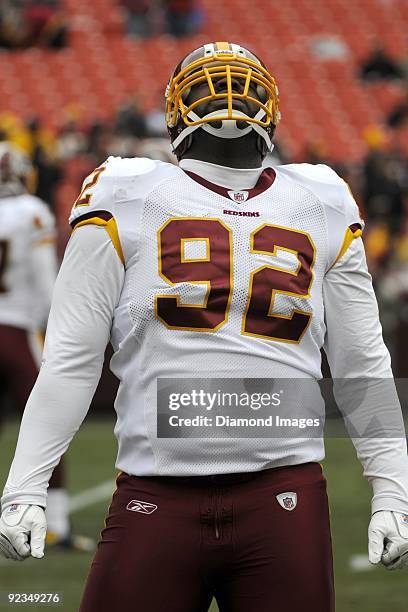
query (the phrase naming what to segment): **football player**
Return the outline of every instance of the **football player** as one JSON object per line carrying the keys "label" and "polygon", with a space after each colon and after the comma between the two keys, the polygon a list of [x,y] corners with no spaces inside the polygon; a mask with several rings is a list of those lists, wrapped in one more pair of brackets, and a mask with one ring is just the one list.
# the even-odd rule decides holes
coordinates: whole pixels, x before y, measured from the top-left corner
{"label": "football player", "polygon": [[[24,154],[10,143],[4,142],[0,144],[0,374],[1,386],[16,408],[22,413],[38,374],[43,343],[40,331],[45,329],[51,302],[52,293],[57,273],[57,261],[55,243],[55,220],[47,205],[29,193],[29,184],[35,179],[32,166]],[[71,547],[75,542],[84,545],[87,540],[71,535],[68,509],[68,496],[65,488],[63,467],[60,463],[54,470],[50,483],[47,511],[49,544]],[[6,396],[3,392],[2,396],[3,410]]]}
{"label": "football player", "polygon": [[[152,611],[197,612],[207,610],[214,596],[222,612],[268,612],[281,609],[329,612],[334,610],[333,574],[327,495],[320,465],[324,452],[322,437],[243,438],[229,437],[162,437],[158,435],[158,388],[161,379],[249,378],[317,381],[321,375],[320,348],[325,346],[334,379],[392,379],[389,355],[383,341],[375,297],[365,262],[359,211],[345,183],[328,166],[299,164],[262,168],[280,117],[277,85],[272,75],[256,55],[235,43],[209,43],[189,54],[175,70],[166,89],[167,124],[179,167],[150,159],[110,158],[85,180],[70,219],[73,231],[57,281],[49,320],[42,368],[26,408],[16,451],[2,499],[0,548],[11,558],[42,557],[48,478],[85,416],[100,375],[105,347],[109,339],[115,351],[110,366],[121,382],[116,400],[119,478],[81,604],[81,612],[138,607]],[[405,436],[353,437],[355,447],[374,492],[369,537],[370,562],[395,570],[408,562],[408,462]],[[362,405],[401,423],[401,412],[393,386],[386,399],[374,389],[364,387]],[[339,405],[347,416],[347,408],[339,393]]]}

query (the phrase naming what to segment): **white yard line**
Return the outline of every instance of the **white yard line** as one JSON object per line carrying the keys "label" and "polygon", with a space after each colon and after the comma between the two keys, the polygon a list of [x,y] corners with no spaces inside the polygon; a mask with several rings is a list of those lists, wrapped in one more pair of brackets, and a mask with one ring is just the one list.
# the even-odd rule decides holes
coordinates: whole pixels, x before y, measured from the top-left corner
{"label": "white yard line", "polygon": [[375,568],[369,561],[367,555],[363,554],[357,554],[350,557],[349,564],[350,569],[356,572],[360,572],[369,571]]}
{"label": "white yard line", "polygon": [[[78,494],[71,496],[69,502],[69,512],[73,513],[95,504],[102,501],[108,500],[111,498],[116,487],[115,481],[113,479],[112,481],[108,481],[97,486],[86,490]],[[0,556],[0,566],[12,565],[14,562],[5,558]]]}
{"label": "white yard line", "polygon": [[[69,504],[69,511],[71,514],[105,500],[109,500],[112,496],[116,486],[115,480],[110,480],[92,488],[86,490],[70,497]],[[350,557],[349,562],[350,569],[356,572],[362,572],[371,570],[375,567],[369,563],[368,556],[364,554],[355,554]],[[10,561],[0,557],[0,566],[10,563]]]}
{"label": "white yard line", "polygon": [[116,486],[115,481],[108,481],[95,487],[86,490],[70,497],[69,504],[69,512],[73,513],[95,504],[101,501],[109,500],[112,496]]}

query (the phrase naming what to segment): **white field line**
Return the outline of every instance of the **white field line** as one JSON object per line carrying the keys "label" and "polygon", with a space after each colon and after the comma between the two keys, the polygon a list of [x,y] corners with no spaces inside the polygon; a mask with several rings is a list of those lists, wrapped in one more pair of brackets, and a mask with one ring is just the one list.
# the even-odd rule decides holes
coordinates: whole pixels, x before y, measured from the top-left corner
{"label": "white field line", "polygon": [[[72,496],[69,501],[69,512],[73,513],[97,503],[111,498],[116,486],[115,482],[113,479],[112,481],[108,481],[97,486],[86,490],[78,494]],[[6,559],[0,556],[0,566],[13,565],[14,561]]]}
{"label": "white field line", "polygon": [[357,554],[350,557],[349,564],[349,568],[356,572],[361,572],[373,570],[375,566],[370,563],[367,555],[363,554]]}
{"label": "white field line", "polygon": [[111,498],[116,486],[114,481],[108,481],[95,487],[86,490],[78,494],[71,496],[69,502],[69,512],[73,513],[95,504],[101,501],[107,500]]}
{"label": "white field line", "polygon": [[[71,496],[69,503],[69,512],[73,513],[95,504],[101,501],[108,500],[112,495],[115,489],[115,481],[108,481],[97,486],[86,490],[78,494]],[[350,557],[349,562],[349,568],[356,572],[360,572],[372,570],[375,567],[369,563],[368,556],[364,554],[357,554]],[[9,563],[9,561],[0,557],[0,565],[5,565]]]}

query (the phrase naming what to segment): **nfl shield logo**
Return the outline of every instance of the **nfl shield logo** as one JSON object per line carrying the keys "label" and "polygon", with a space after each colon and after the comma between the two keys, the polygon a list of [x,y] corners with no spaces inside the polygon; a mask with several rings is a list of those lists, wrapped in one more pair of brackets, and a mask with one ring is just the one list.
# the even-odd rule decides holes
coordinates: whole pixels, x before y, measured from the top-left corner
{"label": "nfl shield logo", "polygon": [[291,511],[295,509],[297,504],[297,494],[293,492],[286,492],[276,496],[277,501],[278,501],[282,508],[286,510]]}
{"label": "nfl shield logo", "polygon": [[286,509],[291,510],[294,506],[294,502],[292,498],[290,497],[286,497],[284,498],[283,499],[283,504]]}
{"label": "nfl shield logo", "polygon": [[236,202],[240,203],[245,202],[248,198],[248,191],[228,191],[228,194],[231,199]]}

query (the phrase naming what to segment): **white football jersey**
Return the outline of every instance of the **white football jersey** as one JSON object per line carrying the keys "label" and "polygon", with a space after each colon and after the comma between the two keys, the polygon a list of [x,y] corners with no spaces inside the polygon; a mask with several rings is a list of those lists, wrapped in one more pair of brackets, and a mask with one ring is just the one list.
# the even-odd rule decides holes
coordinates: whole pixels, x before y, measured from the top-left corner
{"label": "white football jersey", "polygon": [[320,460],[324,455],[322,439],[220,439],[157,438],[157,380],[161,378],[319,378],[321,374],[320,352],[326,333],[322,285],[324,276],[361,232],[362,224],[357,207],[346,184],[326,165],[295,164],[264,169],[254,189],[236,191],[214,185],[173,165],[147,159],[110,158],[86,180],[72,211],[70,222],[74,228],[90,223],[105,226],[126,269],[124,287],[114,315],[111,338],[115,353],[110,366],[121,382],[115,406],[118,416],[116,434],[119,440],[118,468],[130,474],[203,474],[250,471],[281,465]]}
{"label": "white football jersey", "polygon": [[29,330],[35,329],[38,325],[42,316],[39,305],[45,297],[38,295],[38,284],[35,279],[47,271],[35,269],[33,251],[36,247],[54,240],[55,228],[54,218],[45,203],[36,197],[26,194],[16,196],[0,198],[0,324],[13,326]]}

